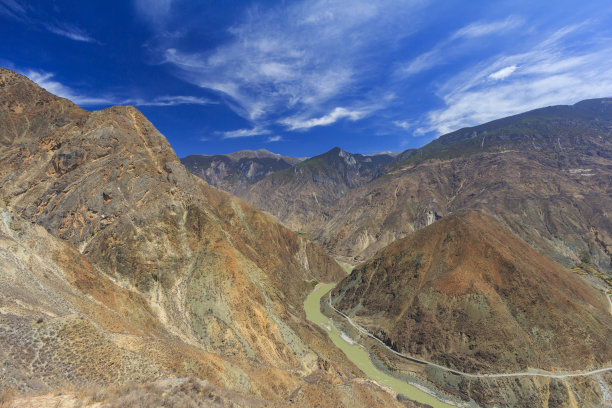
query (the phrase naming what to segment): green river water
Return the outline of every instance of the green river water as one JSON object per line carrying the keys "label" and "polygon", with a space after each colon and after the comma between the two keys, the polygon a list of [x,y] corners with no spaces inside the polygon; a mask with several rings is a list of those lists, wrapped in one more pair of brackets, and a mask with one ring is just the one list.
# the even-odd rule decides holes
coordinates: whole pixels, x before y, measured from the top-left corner
{"label": "green river water", "polygon": [[306,315],[308,320],[316,324],[327,332],[333,343],[366,375],[380,384],[388,387],[414,401],[430,405],[435,408],[442,408],[455,407],[439,400],[435,397],[425,392],[413,385],[393,377],[376,368],[370,359],[368,352],[358,344],[349,342],[347,338],[343,334],[332,322],[329,318],[322,314],[320,308],[320,299],[330,291],[335,285],[333,284],[319,284],[307,298],[304,304]]}

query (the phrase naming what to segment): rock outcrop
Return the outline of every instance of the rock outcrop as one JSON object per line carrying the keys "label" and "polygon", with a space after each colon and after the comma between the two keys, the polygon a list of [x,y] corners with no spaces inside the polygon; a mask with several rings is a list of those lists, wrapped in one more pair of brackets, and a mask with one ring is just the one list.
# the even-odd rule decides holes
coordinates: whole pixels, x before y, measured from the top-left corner
{"label": "rock outcrop", "polygon": [[271,173],[283,170],[299,163],[302,159],[275,154],[264,149],[254,150],[244,150],[229,154],[215,155],[191,155],[181,159],[182,164],[192,173],[201,178],[211,185],[236,195],[240,196],[246,192],[248,188]]}
{"label": "rock outcrop", "polygon": [[351,154],[337,147],[328,152],[303,161],[289,168],[271,174],[255,184],[246,192],[240,195],[247,201],[256,207],[269,213],[282,223],[291,229],[307,233],[331,215],[330,210],[349,191],[363,185],[383,173],[386,165],[393,160],[393,156],[386,154],[368,156],[357,154]]}

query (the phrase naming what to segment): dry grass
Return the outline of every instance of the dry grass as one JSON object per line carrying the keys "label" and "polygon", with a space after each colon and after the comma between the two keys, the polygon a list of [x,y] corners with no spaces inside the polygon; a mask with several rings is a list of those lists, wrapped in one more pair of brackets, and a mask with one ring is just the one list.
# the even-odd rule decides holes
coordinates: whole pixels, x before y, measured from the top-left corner
{"label": "dry grass", "polygon": [[194,378],[187,379],[169,379],[140,384],[133,384],[114,387],[104,387],[88,386],[80,389],[75,392],[76,401],[75,408],[95,407],[112,408],[127,408],[170,407],[185,408],[208,407],[228,407],[259,406],[257,402],[226,390],[222,390],[206,381],[202,381]]}
{"label": "dry grass", "polygon": [[0,390],[0,408],[8,408],[11,406],[16,394],[14,389],[8,389],[6,390]]}
{"label": "dry grass", "polygon": [[90,384],[76,388],[66,387],[49,394],[39,395],[19,395],[11,391],[0,393],[0,408],[106,408],[147,408],[151,407],[194,408],[202,407],[221,408],[248,407],[260,407],[267,405],[261,401],[234,391],[221,388],[208,382],[193,378],[173,378],[169,379],[161,379],[151,382],[118,386],[114,386]]}

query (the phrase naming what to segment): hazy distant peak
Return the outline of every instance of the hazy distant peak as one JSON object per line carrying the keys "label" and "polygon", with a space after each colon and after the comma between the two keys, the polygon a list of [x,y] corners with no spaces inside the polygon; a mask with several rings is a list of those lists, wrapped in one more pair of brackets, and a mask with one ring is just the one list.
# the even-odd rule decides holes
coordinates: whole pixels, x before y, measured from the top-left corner
{"label": "hazy distant peak", "polygon": [[345,158],[343,157],[347,157],[351,155],[351,154],[340,148],[339,149],[338,154],[339,156]]}
{"label": "hazy distant peak", "polygon": [[386,151],[382,151],[384,152],[379,152],[367,154],[363,154],[363,156],[375,156],[388,155],[394,157],[398,156],[400,153],[401,152]]}
{"label": "hazy distant peak", "polygon": [[225,155],[233,159],[238,160],[242,158],[279,158],[283,156],[269,151],[265,149],[251,150],[246,149]]}
{"label": "hazy distant peak", "polygon": [[291,164],[294,164],[304,160],[306,158],[297,158],[289,156],[285,156],[275,153],[274,153],[262,148],[263,149],[253,150],[247,149],[241,150],[231,153],[211,155],[207,154],[195,155],[192,156],[211,157],[226,157],[233,161],[238,161],[242,159],[264,159],[269,158],[274,159],[283,160]]}
{"label": "hazy distant peak", "polygon": [[353,156],[353,155],[347,152],[342,149],[339,149],[338,155],[342,158],[347,165],[352,166],[356,166],[357,162]]}

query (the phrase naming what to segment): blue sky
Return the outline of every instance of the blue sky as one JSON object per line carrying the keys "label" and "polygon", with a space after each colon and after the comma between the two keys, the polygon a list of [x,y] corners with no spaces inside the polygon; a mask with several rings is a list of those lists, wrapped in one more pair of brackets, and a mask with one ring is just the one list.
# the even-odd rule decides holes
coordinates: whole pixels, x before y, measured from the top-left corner
{"label": "blue sky", "polygon": [[582,99],[612,96],[612,1],[450,1],[404,0],[212,1],[152,0],[116,1],[42,1],[0,0],[0,65],[28,76],[46,89],[91,110],[118,104],[136,105],[168,139],[180,157],[193,153],[213,154],[260,148],[295,156],[313,156],[338,145],[351,152],[399,151],[421,146],[446,132],[543,106],[574,103]]}

